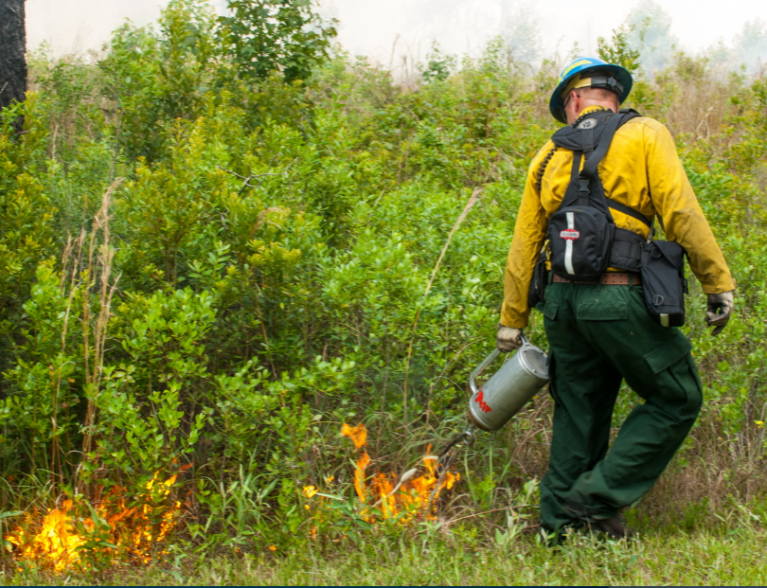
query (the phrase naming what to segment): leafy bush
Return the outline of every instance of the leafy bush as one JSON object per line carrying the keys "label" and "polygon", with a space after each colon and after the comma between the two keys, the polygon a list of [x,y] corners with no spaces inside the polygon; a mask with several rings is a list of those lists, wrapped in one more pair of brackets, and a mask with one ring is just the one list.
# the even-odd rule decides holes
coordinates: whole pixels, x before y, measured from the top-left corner
{"label": "leafy bush", "polygon": [[[543,96],[553,81],[551,63],[532,79],[507,62],[501,43],[491,42],[482,58],[455,62],[435,56],[422,87],[408,90],[396,86],[386,71],[342,56],[324,60],[331,29],[313,30],[308,2],[231,2],[232,15],[219,21],[198,1],[173,0],[164,12],[158,28],[118,28],[99,63],[55,62],[40,54],[33,63],[38,92],[4,114],[0,136],[0,240],[2,324],[0,410],[0,469],[5,479],[77,495],[117,483],[139,497],[156,474],[185,471],[177,483],[187,489],[191,536],[210,542],[289,541],[308,530],[301,486],[334,477],[337,493],[347,496],[354,473],[338,435],[342,422],[366,421],[376,438],[378,469],[407,470],[423,453],[428,443],[465,424],[466,375],[491,350],[502,292],[503,268],[529,160],[554,129]],[[715,455],[736,473],[744,462],[761,463],[767,449],[755,423],[764,420],[765,296],[766,95],[764,81],[713,81],[705,63],[682,55],[666,72],[638,82],[634,105],[670,124],[689,175],[738,282],[737,314],[721,337],[713,341],[704,328],[702,295],[690,296],[687,328],[707,387],[706,413],[682,459],[706,464]],[[545,397],[474,451],[466,499],[489,508],[508,484],[517,487],[543,471],[551,403]],[[541,320],[534,314],[528,333],[545,346]],[[734,480],[724,491],[748,498],[761,486],[736,487]],[[2,494],[3,507],[32,498],[19,484],[16,499]],[[24,113],[25,131],[17,141],[9,121]],[[274,9],[283,29],[262,18],[260,9]],[[455,223],[479,187],[478,198],[460,224]],[[686,487],[704,486],[701,467]],[[617,416],[628,412],[634,399],[626,394]],[[279,55],[260,52],[262,43],[279,48]],[[493,460],[506,463],[501,476],[493,474]],[[693,79],[699,92],[680,97]]]}

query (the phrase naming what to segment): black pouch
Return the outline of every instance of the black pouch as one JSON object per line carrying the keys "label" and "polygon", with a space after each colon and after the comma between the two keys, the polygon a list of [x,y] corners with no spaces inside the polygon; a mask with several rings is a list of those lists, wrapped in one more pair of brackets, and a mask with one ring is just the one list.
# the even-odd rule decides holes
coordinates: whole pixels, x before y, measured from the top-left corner
{"label": "black pouch", "polygon": [[533,273],[528,293],[528,304],[530,308],[535,308],[540,303],[545,302],[545,290],[548,284],[548,276],[549,272],[546,266],[546,256],[547,247],[544,247],[539,256],[539,258],[534,267]]}
{"label": "black pouch", "polygon": [[682,326],[685,321],[685,301],[684,296],[687,292],[687,282],[684,276],[684,249],[678,243],[666,241],[650,241],[643,250],[641,256],[641,273],[645,302],[649,313],[655,321],[665,327],[674,326]]}
{"label": "black pouch", "polygon": [[566,279],[584,281],[596,281],[607,270],[610,256],[610,250],[615,230],[615,226],[603,212],[590,206],[573,206],[559,209],[549,220],[548,234],[552,255],[552,272]]}

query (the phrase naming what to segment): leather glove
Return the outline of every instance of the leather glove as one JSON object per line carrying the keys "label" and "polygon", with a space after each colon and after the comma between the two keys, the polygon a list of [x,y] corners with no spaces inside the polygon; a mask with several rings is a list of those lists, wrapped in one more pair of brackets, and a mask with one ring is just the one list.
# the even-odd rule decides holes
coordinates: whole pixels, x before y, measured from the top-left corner
{"label": "leather glove", "polygon": [[502,325],[499,325],[497,333],[497,347],[499,351],[506,353],[513,351],[522,346],[522,341],[521,337],[522,333],[521,329],[506,327]]}
{"label": "leather glove", "polygon": [[712,332],[712,337],[720,334],[726,325],[730,318],[734,307],[734,293],[731,291],[723,293],[707,295],[707,311],[705,321],[711,326],[717,327]]}

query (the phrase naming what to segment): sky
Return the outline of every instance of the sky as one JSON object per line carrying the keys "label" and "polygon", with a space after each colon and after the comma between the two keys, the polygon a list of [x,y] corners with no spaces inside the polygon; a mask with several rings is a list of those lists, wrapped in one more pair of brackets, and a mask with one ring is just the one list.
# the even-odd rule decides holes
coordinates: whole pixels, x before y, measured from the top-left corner
{"label": "sky", "polygon": [[[569,0],[410,0],[322,0],[321,13],[327,16],[335,16],[340,22],[338,42],[353,55],[364,55],[385,65],[391,62],[396,39],[396,51],[422,59],[434,40],[448,53],[477,55],[488,38],[500,33],[504,21],[524,9],[538,24],[544,54],[566,56],[577,41],[584,54],[594,54],[597,36],[609,37],[640,0],[592,0],[580,3]],[[98,48],[108,39],[109,33],[127,18],[137,25],[144,25],[156,20],[166,0],[26,0],[28,49],[34,49],[45,40],[58,55]],[[767,22],[767,0],[657,0],[672,19],[672,33],[679,38],[682,48],[689,52],[701,51],[721,40],[729,44],[747,21],[759,18]],[[219,9],[226,0],[209,0]]]}

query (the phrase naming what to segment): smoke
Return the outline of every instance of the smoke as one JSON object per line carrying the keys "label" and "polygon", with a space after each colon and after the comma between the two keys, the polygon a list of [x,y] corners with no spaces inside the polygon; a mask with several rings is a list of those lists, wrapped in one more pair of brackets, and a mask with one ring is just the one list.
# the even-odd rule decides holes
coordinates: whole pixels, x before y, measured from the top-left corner
{"label": "smoke", "polygon": [[[340,22],[338,42],[352,55],[363,55],[389,66],[406,54],[413,60],[422,59],[436,41],[446,53],[477,55],[491,37],[500,36],[509,39],[516,54],[536,57],[557,55],[561,61],[572,53],[593,54],[596,50],[596,37],[609,37],[637,7],[639,0],[622,3],[611,0],[595,0],[585,3],[561,0],[320,0],[320,13],[327,18],[336,17]],[[110,33],[127,19],[138,25],[149,24],[157,19],[167,0],[26,0],[28,48],[32,49],[47,41],[55,54],[98,49],[109,37]],[[663,0],[662,7],[671,20],[671,30],[684,50],[698,52],[723,44],[733,47],[744,37],[744,25],[764,17],[764,0],[728,0],[725,10],[720,0]],[[225,6],[227,0],[208,0],[219,11]]]}
{"label": "smoke", "polygon": [[[645,23],[646,32],[663,32],[668,39],[645,36],[655,44],[642,49],[656,61],[647,65],[650,70],[660,66],[673,50],[707,54],[725,45],[731,48],[730,56],[743,54],[744,38],[752,39],[748,47],[762,47],[755,40],[760,32],[752,30],[760,17],[764,18],[764,0],[730,0],[725,11],[720,0],[662,0],[662,11],[647,11],[648,1],[615,2],[611,0],[592,0],[586,4],[565,0],[387,0],[322,0],[323,14],[340,19],[339,42],[351,55],[360,55],[396,69],[402,65],[403,59],[422,60],[435,42],[445,53],[478,55],[492,37],[502,37],[515,57],[525,61],[538,61],[542,57],[554,58],[561,63],[571,56],[596,53],[598,37],[611,38],[613,30],[617,29],[631,17],[640,13],[660,21]],[[749,57],[752,62],[765,63],[767,59],[766,50],[764,55]]]}
{"label": "smoke", "polygon": [[26,0],[27,42],[28,50],[34,50],[43,43],[47,44],[55,55],[71,53],[79,53],[92,49],[99,49],[109,38],[112,31],[118,27],[127,19],[140,26],[148,24],[159,17],[162,3],[155,0],[82,0]]}

